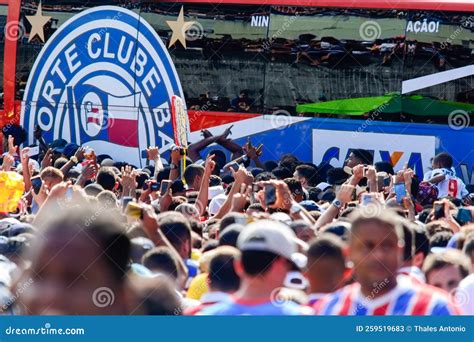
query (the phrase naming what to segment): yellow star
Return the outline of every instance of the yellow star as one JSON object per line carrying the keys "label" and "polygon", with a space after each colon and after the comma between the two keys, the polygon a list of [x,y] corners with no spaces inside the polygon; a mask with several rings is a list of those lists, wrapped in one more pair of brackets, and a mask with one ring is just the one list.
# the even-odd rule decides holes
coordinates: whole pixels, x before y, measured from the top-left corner
{"label": "yellow star", "polygon": [[33,16],[26,16],[27,19],[31,25],[32,26],[29,38],[29,43],[36,36],[38,36],[40,40],[44,43],[45,42],[44,31],[44,27],[51,19],[51,17],[42,15],[42,6],[40,1],[36,14]]}
{"label": "yellow star", "polygon": [[186,31],[197,22],[193,21],[185,22],[184,19],[183,6],[182,6],[178,17],[176,21],[165,21],[172,30],[172,36],[170,41],[169,46],[170,47],[175,44],[176,41],[178,41],[182,44],[185,49],[186,47]]}

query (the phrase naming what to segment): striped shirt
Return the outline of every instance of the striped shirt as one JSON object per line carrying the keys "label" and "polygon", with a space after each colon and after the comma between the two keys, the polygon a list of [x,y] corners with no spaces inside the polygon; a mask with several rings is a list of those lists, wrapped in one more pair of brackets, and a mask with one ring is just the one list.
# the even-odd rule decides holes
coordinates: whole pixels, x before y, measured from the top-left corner
{"label": "striped shirt", "polygon": [[[459,315],[460,311],[451,300],[447,293],[440,290],[435,292],[432,287],[419,284],[414,284],[412,280],[405,276],[401,275],[397,277],[397,286],[386,294],[373,298],[376,294],[377,286],[374,287],[372,296],[363,296],[360,288],[360,284],[356,283],[349,285],[317,302],[314,307],[315,311],[319,315],[404,315],[410,316],[423,315],[433,316],[452,315]],[[378,287],[380,292],[382,287],[382,283]]]}

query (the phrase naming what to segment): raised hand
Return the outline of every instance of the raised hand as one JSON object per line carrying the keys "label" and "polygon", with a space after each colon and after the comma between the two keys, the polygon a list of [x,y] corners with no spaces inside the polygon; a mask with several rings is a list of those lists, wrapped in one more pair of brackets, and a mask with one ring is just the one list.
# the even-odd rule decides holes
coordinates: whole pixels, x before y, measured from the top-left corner
{"label": "raised hand", "polygon": [[81,162],[84,158],[85,157],[86,147],[79,147],[76,152],[74,156],[77,158],[78,162]]}
{"label": "raised hand", "polygon": [[21,161],[23,168],[27,167],[29,164],[29,155],[30,148],[28,147],[22,149],[20,154],[21,160]]}
{"label": "raised hand", "polygon": [[342,184],[340,188],[338,194],[337,192],[336,197],[341,203],[345,204],[351,201],[355,187],[353,185],[347,184]]}
{"label": "raised hand", "polygon": [[242,212],[244,209],[246,205],[249,198],[249,196],[251,192],[251,188],[250,186],[242,185],[240,191],[232,196],[232,210],[230,211],[238,212]]}
{"label": "raised hand", "polygon": [[53,159],[53,151],[50,147],[45,154],[43,159],[41,163],[41,168],[43,169],[52,165]]}
{"label": "raised hand", "polygon": [[208,156],[205,162],[205,172],[204,174],[209,177],[211,175],[215,168],[216,164],[215,160],[214,162],[215,155],[212,155]]}
{"label": "raised hand", "polygon": [[89,162],[83,169],[80,176],[86,180],[90,180],[94,179],[98,171],[97,165],[95,163],[91,162]]}
{"label": "raised hand", "polygon": [[209,138],[213,136],[211,132],[209,130],[205,129],[204,128],[201,132],[201,136],[202,134],[203,138],[207,139],[205,138]]}
{"label": "raised hand", "polygon": [[7,154],[6,154],[3,159],[2,170],[5,171],[11,171],[11,170],[13,166],[15,161],[13,155]]}
{"label": "raised hand", "polygon": [[18,150],[18,146],[14,145],[14,137],[10,135],[8,137],[8,154],[12,156],[14,156],[15,155],[17,150]]}
{"label": "raised hand", "polygon": [[147,152],[147,159],[150,161],[154,161],[158,159],[159,157],[160,156],[158,147],[152,146],[151,146],[146,150]]}
{"label": "raised hand", "polygon": [[122,187],[130,191],[136,189],[137,185],[136,180],[137,174],[133,168],[129,165],[122,167]]}
{"label": "raised hand", "polygon": [[250,185],[252,184],[254,179],[251,173],[247,171],[244,167],[241,166],[238,171],[233,171],[233,169],[231,169],[231,171],[236,182],[238,182],[240,184],[245,184]]}

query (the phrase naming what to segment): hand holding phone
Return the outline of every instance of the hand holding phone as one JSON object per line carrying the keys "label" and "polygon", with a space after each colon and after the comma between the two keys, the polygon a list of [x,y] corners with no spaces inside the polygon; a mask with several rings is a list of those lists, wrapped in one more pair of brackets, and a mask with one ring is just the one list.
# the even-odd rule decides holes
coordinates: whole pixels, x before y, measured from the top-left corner
{"label": "hand holding phone", "polygon": [[372,195],[374,194],[368,193],[363,193],[361,199],[361,204],[364,206],[371,204],[374,204],[376,201],[375,196]]}
{"label": "hand holding phone", "polygon": [[265,186],[265,205],[268,207],[275,204],[276,202],[276,189],[274,185],[270,184],[266,185]]}
{"label": "hand holding phone", "polygon": [[40,190],[42,186],[42,181],[40,177],[38,175],[37,177],[31,178],[32,187],[35,194],[39,194]]}
{"label": "hand holding phone", "polygon": [[163,196],[167,193],[170,187],[172,182],[169,180],[164,180],[161,182],[160,189],[160,195]]}
{"label": "hand holding phone", "polygon": [[231,162],[227,164],[226,164],[224,168],[225,169],[229,169],[229,170],[231,169],[235,171],[233,172],[237,172],[238,171],[240,167],[238,163],[236,162]]}
{"label": "hand holding phone", "polygon": [[38,155],[40,151],[39,150],[39,146],[32,146],[34,147],[30,147],[27,154],[29,158],[30,157],[34,157]]}
{"label": "hand holding phone", "polygon": [[445,217],[445,208],[446,202],[440,201],[435,201],[433,205],[434,211],[434,218],[436,219],[440,219]]}
{"label": "hand holding phone", "polygon": [[394,186],[394,191],[396,196],[396,200],[398,204],[402,204],[403,198],[406,197],[406,188],[404,183],[395,183]]}

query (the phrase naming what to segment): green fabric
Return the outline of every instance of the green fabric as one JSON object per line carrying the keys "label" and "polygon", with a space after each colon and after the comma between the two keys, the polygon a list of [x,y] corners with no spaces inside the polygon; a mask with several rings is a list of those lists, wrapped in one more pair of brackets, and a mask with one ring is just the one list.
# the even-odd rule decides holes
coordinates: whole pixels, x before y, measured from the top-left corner
{"label": "green fabric", "polygon": [[447,116],[454,111],[459,110],[464,110],[468,112],[474,112],[474,105],[470,104],[451,101],[444,101],[416,95],[408,96],[401,96],[397,94],[388,94],[383,96],[339,100],[298,105],[296,109],[298,113],[315,113],[341,115],[361,116],[371,112],[376,111],[382,114],[391,114],[403,112],[403,113],[418,116]]}

